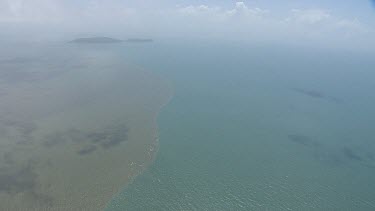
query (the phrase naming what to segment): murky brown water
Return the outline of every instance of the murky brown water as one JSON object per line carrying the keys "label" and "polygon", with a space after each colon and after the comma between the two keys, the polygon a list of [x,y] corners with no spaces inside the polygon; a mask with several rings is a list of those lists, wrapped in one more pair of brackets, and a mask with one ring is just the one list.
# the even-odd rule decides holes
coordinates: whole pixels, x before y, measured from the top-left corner
{"label": "murky brown water", "polygon": [[157,148],[157,132],[156,117],[162,106],[166,104],[171,95],[171,89],[165,81],[144,71],[120,62],[110,53],[99,50],[82,50],[72,47],[56,47],[43,51],[39,49],[34,53],[29,48],[28,53],[14,51],[10,57],[3,52],[0,64],[0,210],[101,210],[114,194],[144,169],[152,160]]}

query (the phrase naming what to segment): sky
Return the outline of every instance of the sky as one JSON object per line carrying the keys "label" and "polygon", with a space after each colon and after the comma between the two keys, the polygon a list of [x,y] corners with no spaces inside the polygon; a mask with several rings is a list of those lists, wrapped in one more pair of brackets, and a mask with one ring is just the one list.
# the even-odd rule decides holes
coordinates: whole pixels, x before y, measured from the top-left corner
{"label": "sky", "polygon": [[369,0],[248,0],[239,1],[217,0],[124,0],[0,0],[0,39],[26,39],[41,41],[46,40],[57,40],[68,39],[79,36],[112,36],[117,38],[140,37],[149,37],[159,39],[190,39],[233,40],[254,43],[301,44],[316,46],[375,49],[375,5]]}

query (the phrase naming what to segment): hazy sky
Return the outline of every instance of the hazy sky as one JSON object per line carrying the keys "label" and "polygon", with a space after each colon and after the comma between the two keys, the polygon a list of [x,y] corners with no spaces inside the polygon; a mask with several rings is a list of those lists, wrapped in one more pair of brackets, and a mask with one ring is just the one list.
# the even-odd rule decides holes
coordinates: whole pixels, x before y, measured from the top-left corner
{"label": "hazy sky", "polygon": [[240,40],[261,43],[286,43],[319,45],[324,46],[358,48],[375,48],[375,9],[371,1],[361,0],[260,0],[239,1],[219,0],[173,0],[71,0],[0,0],[0,38],[7,39],[22,39],[26,34],[31,39],[37,40],[50,39],[66,39],[77,36],[92,36],[99,35],[112,36],[120,38],[134,37],[173,38],[193,38],[227,40]]}

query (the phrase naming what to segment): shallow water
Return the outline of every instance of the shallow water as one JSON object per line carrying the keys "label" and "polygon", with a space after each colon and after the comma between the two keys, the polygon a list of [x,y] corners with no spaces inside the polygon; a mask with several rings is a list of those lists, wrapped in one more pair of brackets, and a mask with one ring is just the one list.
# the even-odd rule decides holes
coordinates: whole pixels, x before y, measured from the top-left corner
{"label": "shallow water", "polygon": [[1,100],[0,105],[0,210],[102,210],[113,194],[128,183],[152,161],[157,144],[157,135],[155,117],[170,97],[170,90],[165,81],[145,71],[118,60],[116,55],[99,46],[82,46],[78,47],[65,44],[56,44],[42,45],[31,44],[27,46],[12,46],[12,53],[1,52],[0,73]]}
{"label": "shallow water", "polygon": [[117,50],[132,62],[152,70],[173,82],[175,93],[171,103],[164,108],[158,119],[160,138],[160,147],[156,160],[150,168],[113,199],[105,210],[375,210],[375,164],[373,126],[375,99],[371,91],[375,89],[373,68],[375,64],[368,55],[356,52],[340,52],[321,50],[278,47],[262,47],[238,44],[186,42],[161,42],[150,45]]}

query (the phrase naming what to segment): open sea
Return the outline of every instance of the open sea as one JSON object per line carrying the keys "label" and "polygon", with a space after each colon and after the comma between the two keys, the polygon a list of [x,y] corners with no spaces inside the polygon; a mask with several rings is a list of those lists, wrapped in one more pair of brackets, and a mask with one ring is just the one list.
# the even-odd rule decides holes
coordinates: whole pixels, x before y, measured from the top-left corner
{"label": "open sea", "polygon": [[115,196],[107,206],[106,211],[125,210],[375,210],[375,93],[374,73],[375,62],[369,53],[280,46],[259,46],[237,43],[230,43],[166,41],[161,40],[147,45],[137,44],[118,46],[114,49],[124,60],[154,73],[170,81],[174,94],[172,99],[162,110],[158,117],[159,149],[155,162],[132,183]]}

